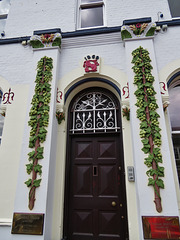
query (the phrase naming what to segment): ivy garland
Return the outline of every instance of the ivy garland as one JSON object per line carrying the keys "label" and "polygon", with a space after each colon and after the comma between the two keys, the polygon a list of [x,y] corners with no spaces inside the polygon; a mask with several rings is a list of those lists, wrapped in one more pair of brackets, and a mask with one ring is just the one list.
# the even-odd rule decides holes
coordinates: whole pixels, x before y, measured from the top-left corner
{"label": "ivy garland", "polygon": [[39,160],[44,158],[43,153],[44,148],[41,145],[46,139],[47,132],[46,127],[48,127],[49,119],[49,111],[50,107],[49,106],[51,94],[51,86],[49,83],[52,79],[52,74],[53,62],[52,58],[50,58],[46,57],[41,58],[37,65],[37,73],[35,82],[36,84],[35,89],[35,93],[33,97],[31,102],[32,106],[29,114],[30,118],[28,125],[31,127],[29,143],[29,148],[33,148],[34,150],[28,153],[30,163],[26,165],[26,170],[28,174],[32,173],[32,177],[24,183],[30,188],[29,193],[29,209],[32,210],[34,206],[35,198],[35,192],[36,188],[40,186],[41,178],[37,179],[38,173],[40,177],[42,173],[42,166],[38,162]]}
{"label": "ivy garland", "polygon": [[161,144],[161,137],[159,123],[158,119],[160,116],[156,111],[158,107],[155,96],[156,93],[153,86],[154,78],[151,73],[152,66],[150,65],[151,60],[149,56],[149,52],[141,47],[140,47],[135,50],[132,53],[133,58],[132,62],[134,65],[132,68],[135,74],[134,78],[134,82],[137,86],[135,93],[137,100],[136,106],[138,107],[137,112],[137,118],[141,121],[140,126],[140,136],[142,140],[143,146],[142,150],[147,156],[144,163],[146,164],[149,169],[146,173],[148,177],[148,186],[153,186],[154,189],[156,210],[160,213],[162,210],[161,200],[160,193],[160,188],[164,188],[164,181],[159,177],[164,177],[164,167],[158,165],[162,162],[162,156],[160,148]]}

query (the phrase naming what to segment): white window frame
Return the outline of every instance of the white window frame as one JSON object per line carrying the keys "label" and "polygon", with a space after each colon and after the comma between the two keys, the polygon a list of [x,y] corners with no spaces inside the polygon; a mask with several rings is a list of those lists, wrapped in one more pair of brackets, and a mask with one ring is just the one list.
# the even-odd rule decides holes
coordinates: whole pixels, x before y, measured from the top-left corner
{"label": "white window frame", "polygon": [[[77,0],[77,3],[78,7],[77,5],[78,10],[77,13],[78,11],[77,18],[77,27],[78,31],[80,29],[89,29],[96,28],[105,27],[106,25],[105,10],[105,0],[102,0],[98,2],[83,3],[82,5],[81,0]],[[103,25],[96,26],[86,27],[81,27],[81,9],[90,8],[94,8],[99,6],[102,6],[103,8]]]}

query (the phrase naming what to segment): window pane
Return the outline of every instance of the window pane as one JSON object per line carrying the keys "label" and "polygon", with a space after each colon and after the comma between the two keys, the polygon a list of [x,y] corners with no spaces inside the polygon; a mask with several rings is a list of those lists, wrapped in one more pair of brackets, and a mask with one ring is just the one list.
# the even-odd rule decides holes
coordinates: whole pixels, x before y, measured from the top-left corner
{"label": "window pane", "polygon": [[172,17],[180,17],[180,0],[168,0],[169,2],[170,9]]}
{"label": "window pane", "polygon": [[173,134],[172,137],[174,148],[175,157],[177,170],[179,181],[180,184],[180,134]]}
{"label": "window pane", "polygon": [[8,14],[10,5],[10,0],[4,0],[0,1],[0,14]]}
{"label": "window pane", "polygon": [[178,87],[175,87],[169,90],[169,94],[170,102],[169,109],[171,124],[173,132],[174,131],[180,130],[180,86],[176,86]]}
{"label": "window pane", "polygon": [[97,8],[81,9],[81,26],[82,28],[89,27],[98,26],[102,26],[103,24],[103,7],[95,7]]}
{"label": "window pane", "polygon": [[83,4],[86,3],[99,2],[104,2],[101,0],[81,0],[82,5]]}

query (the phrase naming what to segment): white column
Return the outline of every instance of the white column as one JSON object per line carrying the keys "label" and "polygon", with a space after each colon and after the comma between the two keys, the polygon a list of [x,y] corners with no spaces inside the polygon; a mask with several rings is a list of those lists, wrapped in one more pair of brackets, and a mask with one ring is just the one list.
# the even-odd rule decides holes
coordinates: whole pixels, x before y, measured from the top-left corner
{"label": "white column", "polygon": [[[47,48],[37,49],[33,51],[32,64],[32,71],[34,71],[34,78],[30,87],[29,101],[24,129],[24,133],[22,146],[22,150],[19,169],[18,180],[15,200],[14,213],[37,213],[44,214],[44,228],[43,235],[35,235],[13,234],[11,236],[12,239],[23,240],[34,239],[42,240],[46,239],[47,240],[51,239],[52,220],[53,210],[53,196],[55,169],[56,154],[57,134],[56,106],[57,81],[58,79],[58,70],[60,54],[59,47],[55,47],[51,48]],[[31,106],[31,101],[34,94],[36,74],[37,64],[40,59],[45,56],[53,58],[53,71],[52,69],[53,78],[51,82],[51,96],[49,118],[49,124],[47,130],[47,134],[45,142],[43,143],[44,149],[44,158],[38,162],[42,165],[42,180],[40,186],[36,190],[36,198],[34,208],[31,210],[29,210],[28,205],[28,200],[29,188],[23,183],[29,179],[29,176],[26,172],[26,164],[28,164],[28,153],[33,149],[29,149],[29,138],[30,128],[28,125],[29,117],[29,113]]]}
{"label": "white column", "polygon": [[[135,180],[137,192],[139,219],[139,223],[141,235],[141,239],[143,239],[142,216],[179,216],[178,210],[177,199],[174,180],[173,176],[173,172],[171,164],[171,158],[169,146],[168,142],[167,131],[165,123],[165,119],[163,110],[162,101],[158,76],[157,67],[154,49],[153,42],[153,38],[143,38],[141,39],[133,39],[125,41],[125,46],[127,66],[128,80],[129,84],[130,106],[130,117],[132,136],[133,152],[135,168]],[[154,202],[154,190],[152,186],[148,186],[148,176],[146,175],[147,167],[144,163],[145,154],[141,149],[143,147],[139,133],[140,131],[140,121],[136,116],[136,112],[137,108],[134,103],[138,102],[134,93],[137,88],[133,83],[134,81],[134,73],[132,69],[133,64],[131,63],[132,59],[132,51],[140,47],[141,46],[149,51],[149,55],[151,60],[152,60],[151,65],[153,66],[152,73],[155,79],[153,85],[156,92],[155,98],[159,107],[157,111],[160,116],[159,120],[160,124],[159,125],[161,129],[161,138],[162,140],[161,151],[163,158],[163,163],[159,165],[165,167],[165,176],[163,177],[165,188],[160,190],[161,197],[162,201],[162,213],[157,213]]]}

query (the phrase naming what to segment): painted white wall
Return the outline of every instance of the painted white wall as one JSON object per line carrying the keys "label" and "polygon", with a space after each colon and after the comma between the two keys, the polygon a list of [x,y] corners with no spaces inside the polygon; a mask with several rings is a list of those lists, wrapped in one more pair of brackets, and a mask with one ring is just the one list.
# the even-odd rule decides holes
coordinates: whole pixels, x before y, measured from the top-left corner
{"label": "painted white wall", "polygon": [[10,238],[11,230],[11,226],[0,226],[0,232],[1,236],[0,236],[2,240],[9,240]]}
{"label": "painted white wall", "polygon": [[[63,209],[64,179],[63,172],[65,165],[65,158],[66,122],[57,127],[55,116],[54,118],[55,108],[56,81],[58,80],[58,87],[64,94],[72,84],[84,78],[83,67],[82,69],[83,58],[89,54],[95,54],[100,56],[102,61],[102,67],[99,74],[90,75],[96,77],[98,76],[105,77],[113,82],[122,89],[127,83],[127,78],[126,73],[130,74],[129,79],[133,80],[131,71],[130,56],[131,50],[141,44],[136,42],[129,43],[124,46],[119,33],[109,34],[81,37],[62,40],[62,48],[60,58],[55,53],[56,50],[39,51],[33,52],[31,47],[17,44],[0,45],[0,84],[4,91],[8,91],[10,86],[16,94],[12,105],[7,106],[7,114],[4,127],[2,144],[0,147],[0,160],[1,164],[0,173],[0,187],[1,191],[0,206],[0,220],[6,218],[11,220],[13,211],[27,212],[28,199],[28,189],[23,182],[28,179],[25,167],[27,160],[29,133],[29,128],[27,125],[29,118],[30,103],[34,91],[37,61],[44,55],[48,54],[55,59],[57,72],[53,72],[55,76],[53,90],[54,88],[51,115],[51,128],[49,136],[46,143],[49,147],[46,153],[50,158],[52,162],[56,160],[56,174],[53,176],[55,165],[53,163],[50,176],[49,173],[49,162],[44,159],[44,173],[49,181],[52,185],[55,177],[55,189],[57,190],[55,195],[50,191],[50,187],[45,179],[42,183],[42,188],[37,189],[37,197],[36,206],[34,212],[38,211],[43,212],[47,210],[51,220],[51,211],[53,211],[53,234],[52,238],[55,240],[62,235],[63,219]],[[13,37],[30,36],[34,30],[41,30],[55,28],[61,28],[62,32],[75,31],[76,0],[50,0],[34,0],[30,1],[18,0],[11,0],[11,6],[7,21],[5,32],[7,38]],[[105,0],[106,8],[106,20],[109,27],[122,25],[123,20],[137,18],[148,17],[152,17],[153,21],[157,21],[159,11],[163,12],[164,16],[163,20],[167,20],[171,19],[169,10],[167,0],[138,0],[135,2],[131,0],[113,0],[109,1]],[[156,70],[153,72],[158,80],[158,73],[161,79],[165,79],[179,68],[180,60],[179,48],[180,27],[169,27],[166,32],[161,32],[155,35],[153,47],[148,41],[142,44],[150,50],[153,57],[153,63]],[[155,214],[154,210],[153,196],[153,192],[150,187],[145,187],[145,192],[140,190],[141,185],[146,185],[147,178],[144,173],[144,183],[137,179],[137,186],[133,183],[127,183],[128,214],[130,221],[130,230],[131,240],[139,239],[137,227],[133,221],[138,219],[137,212],[134,208],[139,204],[140,214]],[[163,140],[164,144],[162,147],[165,154],[165,169],[171,169],[166,174],[165,180],[166,190],[161,190],[163,200],[167,192],[176,196],[175,189],[170,189],[169,178],[172,183],[172,172],[169,160],[173,157],[166,149],[168,142],[166,137],[167,133],[163,130],[164,135]],[[137,158],[145,158],[140,154],[134,158],[129,152],[129,142],[131,135],[129,128],[130,123],[123,119],[124,132],[125,166],[136,163]],[[168,206],[171,197],[163,201],[164,214],[175,214],[177,209],[176,198],[171,201],[176,204],[172,204]],[[51,209],[53,199],[49,197],[50,205],[46,205],[46,199],[42,199],[45,193],[54,198],[54,210]],[[142,161],[140,165],[136,165],[137,172],[146,172],[146,167]],[[0,231],[6,232],[7,228],[2,226],[0,221]],[[56,149],[56,127],[58,130],[57,152]],[[165,120],[161,120],[161,124],[165,130]],[[14,205],[16,186],[18,194]],[[135,115],[135,107],[131,104],[132,111]],[[149,208],[146,208],[146,200],[150,203]],[[136,186],[140,194],[136,197]],[[159,105],[162,97],[158,95]],[[137,142],[137,146],[141,147],[141,142]],[[139,126],[136,118],[135,123],[137,127]],[[21,174],[18,179],[18,168]],[[52,151],[50,149],[50,143],[51,141]],[[19,239],[17,235],[13,238]],[[52,233],[47,228],[47,232]],[[160,86],[156,85],[157,90]],[[135,101],[135,95],[132,99]],[[3,184],[6,179],[6,185]],[[137,225],[139,221],[135,221]]]}
{"label": "painted white wall", "polygon": [[[62,31],[74,31],[76,27],[76,16],[78,11],[77,6],[77,0],[60,0],[62,1],[55,0],[51,1],[47,0],[37,0],[27,1],[21,0],[17,1],[15,0],[11,0],[11,5],[5,30],[6,34],[6,37],[10,37],[31,35],[34,30],[48,29],[55,28],[61,28]],[[144,0],[136,0],[136,3],[132,0],[127,1],[123,0],[113,0],[109,1],[105,0],[105,17],[108,27],[113,26],[118,26],[123,24],[123,20],[138,18],[148,17],[152,17],[152,21],[158,21],[158,12],[162,12],[164,16],[162,20],[166,20],[171,19],[171,17],[167,0],[150,0],[152,1]]]}
{"label": "painted white wall", "polygon": [[157,0],[159,1],[154,0],[148,1],[149,0],[142,1],[144,0],[137,0],[135,1],[131,0],[125,1],[127,0],[118,0],[120,1],[114,0],[111,1],[105,0],[107,7],[106,9],[107,13],[107,25],[110,26],[115,26],[122,25],[124,20],[134,19],[138,18],[151,17],[153,22],[159,21],[158,20],[158,12],[162,12],[164,16],[161,20],[166,20],[171,19],[171,17],[167,0]]}
{"label": "painted white wall", "polygon": [[[12,217],[13,208],[14,204],[15,192],[17,181],[19,162],[21,151],[25,119],[27,103],[27,97],[29,89],[27,85],[12,85],[11,89],[14,93],[14,100],[10,102],[12,103],[5,106],[6,115],[3,129],[2,142],[0,146],[0,162],[1,160],[0,177],[1,200],[0,209],[0,218],[7,218],[11,219]],[[3,86],[4,93],[9,92],[9,85]],[[1,107],[4,107],[3,103]],[[1,85],[1,78],[0,83]]]}

